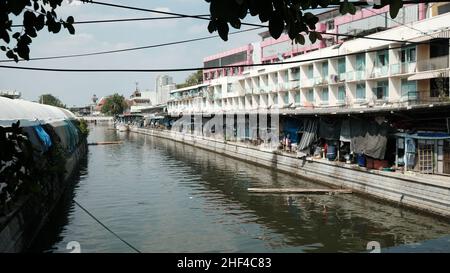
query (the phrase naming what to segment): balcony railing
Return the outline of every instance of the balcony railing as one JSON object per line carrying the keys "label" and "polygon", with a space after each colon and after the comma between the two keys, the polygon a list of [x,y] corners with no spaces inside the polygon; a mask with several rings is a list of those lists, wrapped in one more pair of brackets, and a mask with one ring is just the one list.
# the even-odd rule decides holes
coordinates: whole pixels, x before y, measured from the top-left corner
{"label": "balcony railing", "polygon": [[412,63],[402,63],[392,64],[390,67],[390,71],[391,75],[395,75],[402,74],[412,73],[416,72],[416,63],[414,62],[410,62]]}
{"label": "balcony railing", "polygon": [[377,66],[373,68],[371,73],[370,76],[372,78],[383,77],[388,75],[389,70],[389,66],[385,65],[387,66]]}
{"label": "balcony railing", "polygon": [[365,70],[358,70],[354,72],[355,76],[355,80],[365,80],[367,78],[367,74]]}
{"label": "balcony railing", "polygon": [[417,69],[419,72],[424,71],[428,71],[441,69],[448,68],[449,66],[449,56],[447,55],[448,56],[444,56],[428,59],[430,60],[422,60],[417,62]]}
{"label": "balcony railing", "polygon": [[301,87],[312,87],[314,82],[314,79],[310,78],[312,79],[308,78],[302,78],[301,83]]}
{"label": "balcony railing", "polygon": [[328,80],[327,77],[315,77],[314,80],[314,85],[324,85],[328,84]]}

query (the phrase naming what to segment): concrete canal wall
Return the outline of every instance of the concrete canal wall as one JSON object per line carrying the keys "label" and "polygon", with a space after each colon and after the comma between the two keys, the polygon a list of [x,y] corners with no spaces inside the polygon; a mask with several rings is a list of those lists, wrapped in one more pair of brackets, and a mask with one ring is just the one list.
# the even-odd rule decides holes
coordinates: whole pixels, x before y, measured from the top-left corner
{"label": "concrete canal wall", "polygon": [[9,214],[0,218],[0,253],[12,253],[21,252],[27,249],[33,241],[47,220],[50,214],[62,195],[76,171],[82,158],[86,156],[87,150],[87,144],[85,140],[72,154],[70,157],[66,158],[66,164],[65,166],[66,172],[63,179],[54,178],[53,180],[47,181],[48,186],[43,195],[31,195],[23,196],[14,206]]}
{"label": "concrete canal wall", "polygon": [[166,131],[149,129],[131,128],[132,132],[165,138],[180,142],[239,159],[280,170],[312,180],[327,184],[334,187],[351,189],[355,192],[368,195],[402,205],[450,218],[450,177],[432,175],[406,174],[373,170],[368,170],[362,167],[332,162],[320,159],[300,159],[288,154],[261,150],[254,146],[218,140],[171,131]]}

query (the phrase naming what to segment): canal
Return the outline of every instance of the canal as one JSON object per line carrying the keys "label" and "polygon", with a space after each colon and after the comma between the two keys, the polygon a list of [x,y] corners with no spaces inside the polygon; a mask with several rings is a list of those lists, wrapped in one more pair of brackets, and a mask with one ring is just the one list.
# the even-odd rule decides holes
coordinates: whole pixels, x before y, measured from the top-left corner
{"label": "canal", "polygon": [[131,133],[119,133],[106,126],[93,126],[88,142],[124,140],[122,145],[90,146],[87,159],[82,164],[74,182],[61,201],[33,245],[30,251],[45,252],[70,252],[67,248],[68,242],[78,241],[82,252],[134,252],[131,248],[110,233],[74,203],[74,199],[114,232],[142,252],[364,252],[369,241],[376,241],[384,248],[417,243],[447,237],[450,233],[450,223],[441,219],[356,195],[272,195],[250,194],[245,190],[249,187],[324,187],[281,172],[247,163],[169,140]]}

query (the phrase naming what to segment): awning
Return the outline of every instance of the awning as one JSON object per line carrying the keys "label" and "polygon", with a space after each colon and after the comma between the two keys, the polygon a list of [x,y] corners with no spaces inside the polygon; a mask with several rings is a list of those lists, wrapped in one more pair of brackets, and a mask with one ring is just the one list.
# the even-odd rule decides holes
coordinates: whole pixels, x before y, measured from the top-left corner
{"label": "awning", "polygon": [[408,81],[419,80],[435,78],[442,77],[446,77],[448,76],[448,72],[447,71],[443,71],[437,72],[439,71],[435,71],[433,72],[420,72],[411,76],[408,77]]}
{"label": "awning", "polygon": [[433,39],[442,38],[450,38],[450,30],[443,30],[445,31],[440,31],[435,33],[427,34],[423,34],[420,36],[416,38],[411,39],[407,39],[409,40],[404,42],[411,42],[416,43],[425,42]]}

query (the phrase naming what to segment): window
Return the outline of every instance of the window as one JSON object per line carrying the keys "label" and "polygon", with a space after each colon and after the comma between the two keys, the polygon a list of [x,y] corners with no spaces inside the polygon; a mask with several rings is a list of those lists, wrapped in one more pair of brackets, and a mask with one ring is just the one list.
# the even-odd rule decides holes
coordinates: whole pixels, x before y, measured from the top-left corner
{"label": "window", "polygon": [[292,68],[291,71],[293,77],[293,81],[294,79],[295,81],[300,80],[300,69],[298,68]]}
{"label": "window", "polygon": [[278,74],[276,73],[274,73],[272,77],[273,77],[273,82],[275,85],[278,84]]}
{"label": "window", "polygon": [[340,58],[338,61],[338,73],[341,74],[342,74],[346,72],[346,65],[345,58]]}
{"label": "window", "polygon": [[289,94],[290,93],[286,92],[283,97],[284,104],[288,104],[289,102]]}
{"label": "window", "polygon": [[330,20],[326,22],[327,30],[331,30],[335,28],[334,20]]}
{"label": "window", "polygon": [[449,78],[447,77],[439,77],[441,78],[436,78],[430,79],[430,97],[448,97],[449,95]]}
{"label": "window", "polygon": [[365,54],[360,54],[356,55],[356,71],[363,71],[365,68]]}
{"label": "window", "polygon": [[377,99],[387,99],[389,95],[388,88],[388,81],[379,81],[381,82],[377,82],[377,85],[375,95]]}
{"label": "window", "polygon": [[441,5],[437,7],[437,11],[438,15],[439,15],[450,12],[450,4],[445,4]]}
{"label": "window", "polygon": [[309,89],[307,92],[307,100],[310,102],[314,102],[314,91],[313,89]]}
{"label": "window", "polygon": [[401,94],[403,98],[412,99],[416,99],[417,97],[417,86],[416,81],[409,81],[406,79],[402,79],[401,82]]}
{"label": "window", "polygon": [[361,100],[365,100],[366,96],[366,90],[365,83],[360,83],[362,84],[357,84],[356,87],[356,99]]}
{"label": "window", "polygon": [[308,66],[307,69],[307,75],[308,79],[312,79],[313,77],[313,66],[312,64]]}
{"label": "window", "polygon": [[284,82],[287,83],[289,82],[289,74],[287,69],[286,72],[285,70],[283,74],[284,78]]}
{"label": "window", "polygon": [[321,97],[321,101],[324,102],[328,103],[329,97],[329,92],[328,88],[323,88],[322,91]]}
{"label": "window", "polygon": [[338,101],[345,101],[346,95],[345,86],[339,86],[338,89]]}
{"label": "window", "polygon": [[324,62],[323,64],[322,62],[322,77],[324,78],[328,77],[328,62]]}
{"label": "window", "polygon": [[276,106],[278,103],[278,94],[275,94],[273,97],[273,102]]}
{"label": "window", "polygon": [[440,57],[443,56],[448,56],[449,54],[449,39],[434,39],[430,44],[430,58]]}
{"label": "window", "polygon": [[229,93],[233,91],[232,84],[233,83],[228,83],[227,86],[227,92]]}
{"label": "window", "polygon": [[381,50],[383,51],[378,51],[377,54],[376,62],[376,66],[380,67],[385,66],[387,66],[389,62],[389,59],[388,50]]}
{"label": "window", "polygon": [[260,88],[260,80],[257,76],[257,78],[254,78],[255,82],[256,88]]}
{"label": "window", "polygon": [[301,102],[300,97],[300,91],[296,91],[295,94],[295,103],[300,103]]}
{"label": "window", "polygon": [[415,62],[416,60],[416,48],[414,47],[410,47],[402,49],[401,54],[401,62],[404,63]]}

